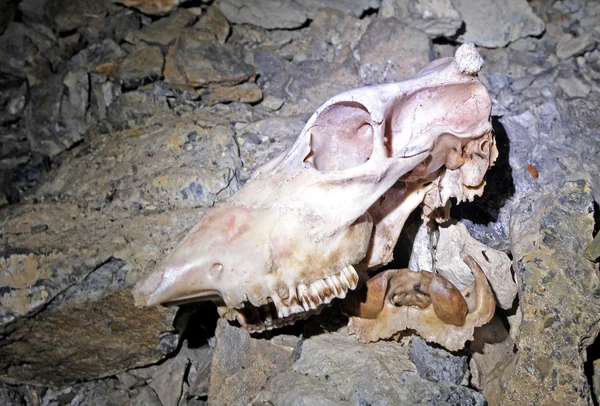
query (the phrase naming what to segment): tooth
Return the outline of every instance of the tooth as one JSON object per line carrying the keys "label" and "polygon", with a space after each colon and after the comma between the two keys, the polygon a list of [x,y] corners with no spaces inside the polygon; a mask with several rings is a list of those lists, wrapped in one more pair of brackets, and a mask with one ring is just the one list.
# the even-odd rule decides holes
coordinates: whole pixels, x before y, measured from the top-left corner
{"label": "tooth", "polygon": [[327,294],[327,291],[331,292],[324,280],[318,280],[314,282],[313,282],[311,286],[311,290],[313,290],[316,292],[316,296],[319,297],[320,304],[325,303],[329,303],[330,301],[330,295]]}
{"label": "tooth", "polygon": [[335,297],[339,297],[339,296],[341,293],[337,285],[333,279],[332,276],[328,276],[325,280],[325,281],[331,290]]}
{"label": "tooth", "polygon": [[347,285],[343,284],[343,283],[338,276],[339,275],[332,275],[331,278],[338,288],[339,294],[335,295],[339,298],[342,299],[346,297],[347,289]]}
{"label": "tooth", "polygon": [[343,270],[349,282],[349,287],[352,291],[353,290],[357,287],[358,281],[359,279],[358,274],[352,265],[347,265]]}
{"label": "tooth", "polygon": [[289,315],[289,311],[288,307],[283,304],[278,294],[274,293],[273,293],[271,297],[277,311],[277,316],[280,318],[284,318],[288,316]]}
{"label": "tooth", "polygon": [[349,280],[348,279],[343,270],[336,276],[337,276],[345,290],[349,288],[350,284]]}
{"label": "tooth", "polygon": [[228,307],[224,306],[218,306],[217,309],[218,313],[220,317],[225,317],[226,315],[230,310]]}
{"label": "tooth", "polygon": [[245,319],[241,313],[237,312],[235,312],[235,319],[239,322],[242,327],[247,328],[247,324]]}
{"label": "tooth", "polygon": [[309,286],[309,290],[311,299],[315,302],[315,308],[322,304],[323,302],[319,291],[315,285],[315,283],[314,283]]}
{"label": "tooth", "polygon": [[325,296],[322,289],[321,284],[322,281],[319,279],[311,284],[310,287],[310,292],[314,299],[320,303],[317,304],[323,304]]}
{"label": "tooth", "polygon": [[296,288],[294,287],[290,287],[289,292],[289,306],[290,314],[301,313],[305,310],[304,309],[300,302],[296,292]]}
{"label": "tooth", "polygon": [[307,286],[303,284],[299,284],[297,287],[297,291],[298,297],[300,300],[305,311],[309,311],[311,308],[312,303],[309,297],[308,288]]}

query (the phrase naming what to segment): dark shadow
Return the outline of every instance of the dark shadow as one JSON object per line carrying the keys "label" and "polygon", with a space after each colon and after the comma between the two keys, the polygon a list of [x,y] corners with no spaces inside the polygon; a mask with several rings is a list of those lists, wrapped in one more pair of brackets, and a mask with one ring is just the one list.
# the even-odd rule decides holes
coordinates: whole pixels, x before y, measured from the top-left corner
{"label": "dark shadow", "polygon": [[421,214],[421,209],[417,208],[408,217],[401,232],[395,247],[394,248],[393,260],[382,269],[398,269],[407,268],[412,252],[415,237],[422,223]]}
{"label": "dark shadow", "polygon": [[493,167],[488,170],[486,177],[486,183],[485,190],[482,196],[477,198],[472,202],[467,202],[452,206],[450,217],[456,220],[467,219],[476,224],[480,224],[484,225],[498,221],[499,211],[504,205],[515,193],[515,188],[509,161],[510,143],[505,129],[495,115],[492,120],[496,143],[498,150],[498,157]]}
{"label": "dark shadow", "polygon": [[219,317],[216,309],[216,305],[211,301],[186,304],[180,306],[174,321],[174,327],[181,332],[180,344],[187,340],[188,348],[198,348],[208,344],[208,339],[215,335],[216,324]]}
{"label": "dark shadow", "polygon": [[597,336],[595,340],[591,345],[586,348],[586,360],[584,364],[584,373],[588,382],[590,389],[592,400],[594,405],[597,406],[599,405],[598,400],[598,394],[594,390],[594,384],[593,380],[594,374],[594,361],[600,359],[600,340]]}

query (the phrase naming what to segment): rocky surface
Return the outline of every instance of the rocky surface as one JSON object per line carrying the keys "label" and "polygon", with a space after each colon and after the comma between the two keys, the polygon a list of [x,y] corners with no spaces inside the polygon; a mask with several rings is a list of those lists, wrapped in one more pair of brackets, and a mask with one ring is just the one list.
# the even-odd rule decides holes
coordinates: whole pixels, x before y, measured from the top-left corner
{"label": "rocky surface", "polygon": [[[480,394],[462,385],[467,382],[465,357],[455,357],[447,352],[428,348],[421,339],[409,347],[405,343],[383,342],[366,345],[357,343],[343,328],[339,331],[325,332],[304,339],[293,336],[280,335],[268,340],[251,338],[249,334],[220,320],[216,332],[216,345],[212,364],[209,397],[212,404],[261,404],[265,403],[299,405],[352,405],[375,404],[382,399],[401,399],[409,404],[424,403],[433,405],[452,404],[484,405],[485,401]],[[434,364],[443,368],[433,374],[427,369]]]}
{"label": "rocky surface", "polygon": [[584,374],[583,362],[587,360],[580,350],[592,344],[600,329],[598,314],[600,303],[597,298],[600,286],[600,279],[597,268],[583,256],[584,249],[591,240],[594,223],[594,199],[588,183],[582,180],[566,183],[556,190],[548,191],[534,199],[525,199],[521,203],[520,215],[513,215],[511,222],[512,249],[521,296],[520,305],[522,319],[516,344],[519,350],[514,361],[503,372],[499,386],[504,392],[501,397],[503,404],[524,404],[556,402],[560,404],[592,404],[590,382]]}
{"label": "rocky surface", "polygon": [[[600,198],[597,107],[600,103],[600,8],[595,0],[512,1],[432,0],[409,2],[397,0],[265,0],[254,2],[227,0],[189,2],[141,0],[7,0],[0,15],[0,361],[0,404],[63,405],[121,404],[174,405],[230,404],[265,401],[275,404],[484,404],[483,394],[490,405],[536,403],[589,404],[600,395],[590,391],[597,360],[597,265],[582,258],[594,228],[590,207]],[[314,110],[329,97],[348,89],[409,78],[434,57],[451,56],[459,42],[474,41],[486,62],[480,76],[490,91],[500,158],[488,176],[485,196],[452,211],[478,240],[511,256],[519,290],[519,301],[504,300],[493,322],[475,332],[476,339],[463,354],[451,354],[416,339],[367,345],[357,344],[336,327],[325,333],[319,324],[334,317],[330,312],[279,335],[253,337],[220,321],[212,347],[195,343],[193,332],[181,338],[189,316],[187,308],[136,309],[129,288],[153,267],[209,208],[234,194],[257,167],[289,148]],[[212,337],[214,307],[198,309],[190,322],[207,330],[194,335]],[[598,256],[590,245],[587,256],[594,262]]]}

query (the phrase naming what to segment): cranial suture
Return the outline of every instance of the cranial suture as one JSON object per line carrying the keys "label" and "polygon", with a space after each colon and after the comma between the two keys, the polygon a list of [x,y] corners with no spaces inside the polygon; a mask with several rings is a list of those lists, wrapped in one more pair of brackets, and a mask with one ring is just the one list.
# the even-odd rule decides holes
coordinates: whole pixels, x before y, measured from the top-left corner
{"label": "cranial suture", "polygon": [[[295,143],[283,154],[259,168],[239,192],[227,202],[207,213],[153,273],[136,285],[133,292],[137,305],[176,304],[192,301],[214,300],[221,316],[239,322],[247,331],[256,332],[283,326],[317,313],[336,298],[343,299],[366,275],[392,260],[393,250],[408,215],[421,204],[425,218],[446,219],[450,198],[469,201],[483,192],[485,173],[497,156],[490,120],[491,102],[487,91],[477,77],[483,61],[472,44],[463,44],[454,57],[434,60],[411,80],[350,90],[334,97],[321,106],[308,121]],[[451,332],[441,331],[441,336],[487,322],[493,313],[494,299],[485,277],[473,260],[466,258],[475,278],[474,285],[462,293],[440,275],[410,275],[402,270],[382,272],[367,284],[367,305],[352,318],[349,329],[365,342],[391,336],[388,326],[420,330],[413,320],[437,326],[452,326]],[[382,319],[395,316],[401,308],[411,309],[409,318],[396,323]],[[483,300],[487,313],[482,316],[479,302],[467,298],[467,294]],[[427,339],[446,342],[425,328]],[[452,347],[463,347],[459,339],[450,342]],[[366,332],[365,327],[377,324],[373,332]],[[476,323],[471,315],[479,310]]]}

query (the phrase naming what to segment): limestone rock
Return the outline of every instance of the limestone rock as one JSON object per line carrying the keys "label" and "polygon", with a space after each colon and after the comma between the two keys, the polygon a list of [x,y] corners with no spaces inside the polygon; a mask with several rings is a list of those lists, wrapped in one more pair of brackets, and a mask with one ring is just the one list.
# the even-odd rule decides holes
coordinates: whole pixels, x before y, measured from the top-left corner
{"label": "limestone rock", "polygon": [[119,3],[125,6],[130,7],[137,9],[143,13],[151,15],[163,15],[167,14],[179,6],[184,0],[111,0],[115,3]]}
{"label": "limestone rock", "polygon": [[119,134],[104,135],[95,139],[95,151],[79,160],[76,156],[67,156],[64,163],[56,172],[38,191],[39,196],[59,196],[80,199],[89,207],[114,212],[121,210],[130,211],[151,211],[161,208],[180,208],[209,207],[229,196],[237,189],[236,174],[241,165],[236,144],[232,133],[224,121],[219,123],[213,116],[213,122],[206,122],[204,127],[197,126],[189,119],[171,119],[153,131],[147,130],[125,131]]}
{"label": "limestone rock", "polygon": [[561,90],[569,97],[579,97],[584,98],[591,92],[592,88],[591,86],[575,76],[571,76],[567,77],[560,77],[556,79],[556,83]]}
{"label": "limestone rock", "polygon": [[289,343],[275,343],[265,340],[251,338],[249,334],[243,330],[229,325],[227,321],[219,318],[216,334],[216,343],[211,370],[210,384],[208,396],[211,404],[221,405],[230,404],[248,404],[256,394],[265,384],[269,376],[279,370],[289,367],[293,361],[292,354],[295,344],[293,340]]}
{"label": "limestone rock", "polygon": [[29,35],[30,31],[24,24],[11,22],[6,29],[4,33],[0,38],[0,72],[14,76],[26,78],[30,86],[34,86],[41,83],[51,72],[51,67],[48,60],[43,55],[31,39]]}
{"label": "limestone rock", "polygon": [[451,0],[454,6],[460,14],[466,25],[466,32],[457,38],[462,42],[472,42],[480,46],[491,48],[502,47],[520,38],[541,34],[544,30],[544,22],[534,14],[526,0],[511,0],[500,3],[493,0]]}
{"label": "limestone rock", "polygon": [[109,3],[105,0],[47,0],[44,5],[44,11],[53,23],[57,30],[61,32],[67,31],[71,31],[86,24],[89,20],[101,18],[106,14]]}
{"label": "limestone rock", "polygon": [[442,37],[453,37],[462,24],[462,17],[449,0],[431,0],[415,2],[409,2],[401,0],[383,0],[381,8],[379,12],[380,17],[387,18],[394,17],[410,27],[424,31],[433,38]]}
{"label": "limestone rock", "polygon": [[[80,140],[87,127],[80,114],[81,109],[85,109],[87,102],[85,94],[89,94],[89,83],[85,74],[75,74],[78,76],[63,77],[56,75],[30,89],[30,103],[25,113],[29,121],[28,132],[32,150],[44,155],[53,156],[69,148]],[[72,88],[77,93],[71,94],[65,93],[64,80],[71,84]],[[77,100],[82,101],[83,105],[77,105]]]}
{"label": "limestone rock", "polygon": [[0,383],[0,404],[14,406],[24,406],[27,404],[24,398],[20,392],[16,389],[6,385]]}
{"label": "limestone rock", "polygon": [[215,35],[217,39],[220,43],[225,43],[230,33],[231,29],[229,23],[227,19],[221,10],[218,7],[214,6],[208,9],[206,13],[206,25],[207,29]]}
{"label": "limestone rock", "polygon": [[[599,144],[589,141],[596,139],[597,129],[600,125],[597,110],[598,97],[592,92],[587,98],[550,101],[517,114],[508,114],[500,120],[501,137],[505,137],[504,146],[500,146],[500,159],[508,158],[504,165],[497,165],[487,174],[495,176],[495,180],[491,182],[489,175],[484,198],[492,186],[495,193],[504,193],[499,206],[497,194],[493,197],[496,201],[494,219],[489,223],[476,225],[466,220],[469,231],[473,236],[487,245],[491,245],[508,252],[510,248],[509,233],[509,225],[511,213],[522,199],[556,189],[566,181],[570,180],[585,179],[590,182],[596,201],[600,201],[600,162],[595,158],[600,150]],[[499,190],[492,183],[496,182],[502,186]],[[466,209],[476,205],[460,205]],[[496,168],[501,171],[493,175]],[[531,174],[534,169],[538,176]]]}
{"label": "limestone rock", "polygon": [[294,62],[300,63],[306,60],[319,60],[340,63],[351,53],[367,28],[368,21],[358,19],[333,8],[321,8],[316,11],[313,21],[300,37],[283,47],[281,53],[285,55],[289,54]]}
{"label": "limestone rock", "polygon": [[395,18],[373,20],[356,47],[356,52],[361,64],[359,70],[360,77],[363,85],[369,85],[383,83],[388,83],[405,80],[413,76],[433,58],[431,41],[425,33],[408,27]]}
{"label": "limestone rock", "polygon": [[293,368],[270,377],[266,384],[255,398],[254,402],[269,402],[273,404],[318,405],[411,404],[463,404],[484,405],[485,401],[482,395],[463,386],[456,385],[445,381],[436,382],[420,377],[414,364],[410,361],[407,348],[400,343],[382,341],[365,345],[357,342],[343,329],[336,332],[320,334],[304,340],[299,359],[293,364]]}
{"label": "limestone rock", "polygon": [[280,154],[292,145],[303,128],[306,121],[306,116],[293,116],[291,117],[272,117],[241,126],[236,131],[236,139],[240,149],[240,156],[243,164],[240,174],[240,178],[241,182],[245,182],[256,168],[266,163]]}
{"label": "limestone rock", "polygon": [[215,3],[222,11],[230,22],[238,24],[250,24],[268,29],[289,29],[301,27],[309,18],[313,19],[318,9],[324,7],[332,8],[340,11],[345,14],[361,17],[366,10],[379,8],[381,0],[335,0],[331,1],[319,0],[264,0],[249,2],[245,2],[241,0],[219,0]]}
{"label": "limestone rock", "polygon": [[[0,221],[0,273],[4,289],[0,305],[0,353],[2,381],[61,386],[78,380],[97,378],[156,361],[176,348],[178,339],[172,323],[176,308],[134,308],[130,288],[144,272],[148,272],[203,214],[202,206],[209,206],[231,194],[237,186],[236,173],[240,166],[237,146],[228,127],[215,124],[215,112],[204,116],[195,113],[193,120],[184,116],[160,120],[164,129],[118,132],[94,139],[95,151],[81,157],[81,151],[66,152],[63,164],[38,192],[39,199],[50,202],[10,207],[5,209]],[[59,198],[63,203],[51,203]],[[165,208],[178,209],[165,212]]]}
{"label": "limestone rock", "polygon": [[194,30],[186,30],[179,38],[174,45],[170,46],[167,54],[164,71],[165,82],[171,85],[180,86],[202,87],[211,84],[217,84],[229,86],[238,84],[250,78],[254,73],[253,67],[243,61],[243,57],[238,50],[227,44],[223,45],[202,37],[198,38]]}
{"label": "limestone rock", "polygon": [[556,54],[561,59],[565,59],[581,55],[588,51],[594,50],[596,42],[591,34],[586,34],[576,37],[569,34],[565,34],[560,39],[556,47]]}
{"label": "limestone rock", "polygon": [[258,103],[262,98],[262,93],[259,87],[255,83],[249,82],[234,86],[224,86],[213,89],[208,89],[204,92],[201,93],[202,97],[208,99],[208,104],[213,105],[219,103],[237,102],[248,103]]}
{"label": "limestone rock", "polygon": [[303,8],[309,18],[314,19],[316,14],[320,8],[327,7],[338,10],[347,15],[351,15],[355,17],[362,17],[365,12],[370,9],[375,10],[381,6],[381,0],[300,0],[295,1]]}
{"label": "limestone rock", "polygon": [[117,43],[110,39],[106,39],[98,43],[93,44],[83,49],[73,56],[70,61],[70,67],[75,70],[82,69],[89,71],[95,71],[101,65],[116,61],[126,55],[124,51]]}
{"label": "limestone rock", "polygon": [[269,29],[284,28],[288,29],[300,27],[306,22],[308,17],[302,7],[293,0],[265,0],[248,2],[241,0],[218,0],[216,4],[230,22],[240,24],[251,24]]}
{"label": "limestone rock", "polygon": [[258,83],[261,87],[265,97],[270,95],[286,101],[280,111],[282,115],[288,116],[302,114],[311,114],[324,102],[328,99],[343,91],[360,86],[356,61],[350,56],[337,65],[322,61],[307,61],[297,64],[292,64],[271,51],[257,50],[253,55],[253,63],[256,67],[259,74]]}
{"label": "limestone rock", "polygon": [[182,29],[195,22],[196,16],[188,10],[180,9],[174,12],[170,15],[164,18],[158,20],[138,31],[129,35],[128,40],[134,42],[140,40],[150,44],[154,44],[166,46],[173,42],[179,35]]}
{"label": "limestone rock", "polygon": [[504,404],[558,403],[563,404],[591,404],[590,388],[583,369],[582,349],[590,345],[598,333],[597,315],[600,310],[600,303],[597,298],[600,281],[596,268],[584,258],[583,251],[592,238],[594,201],[589,184],[583,180],[566,183],[557,190],[547,191],[538,197],[524,200],[511,219],[511,241],[520,293],[520,307],[523,317],[517,342],[518,351],[513,373],[503,379],[504,394],[502,400]]}
{"label": "limestone rock", "polygon": [[0,73],[0,124],[16,121],[20,116],[27,102],[27,82],[22,78],[8,74],[4,74]]}
{"label": "limestone rock", "polygon": [[469,383],[470,372],[469,374],[468,358],[465,356],[454,355],[446,350],[441,348],[435,348],[429,345],[420,336],[413,336],[410,341],[409,348],[409,355],[410,361],[414,363],[420,376],[426,379],[454,383],[452,384],[467,386]]}
{"label": "limestone rock", "polygon": [[164,61],[163,55],[159,47],[151,46],[140,46],[128,55],[120,62],[116,68],[116,77],[121,80],[125,88],[129,89],[158,80],[161,77]]}
{"label": "limestone rock", "polygon": [[[472,353],[470,363],[470,370],[472,375],[471,384],[482,392],[490,405],[499,405],[503,395],[502,378],[504,372],[511,369],[516,357],[514,350],[515,344],[503,322],[497,315],[489,323],[476,330],[474,334],[474,340],[469,347]],[[515,330],[515,335],[519,332]]]}

